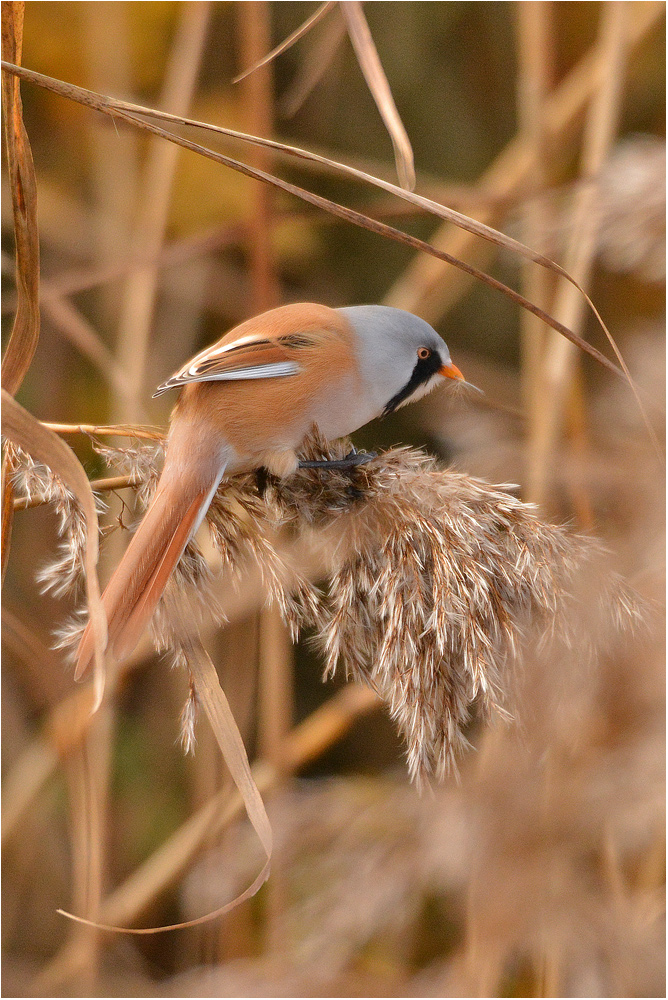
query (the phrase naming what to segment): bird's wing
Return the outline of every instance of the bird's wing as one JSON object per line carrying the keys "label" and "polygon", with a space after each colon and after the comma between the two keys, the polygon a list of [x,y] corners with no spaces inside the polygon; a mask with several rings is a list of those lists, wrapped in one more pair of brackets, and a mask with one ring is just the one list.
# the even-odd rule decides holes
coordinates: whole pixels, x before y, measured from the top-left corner
{"label": "bird's wing", "polygon": [[309,333],[294,333],[272,337],[255,335],[245,336],[226,342],[218,342],[197,355],[157,389],[153,396],[159,395],[167,390],[193,382],[236,380],[284,377],[298,374],[301,369],[298,358],[300,349],[317,345],[317,334]]}

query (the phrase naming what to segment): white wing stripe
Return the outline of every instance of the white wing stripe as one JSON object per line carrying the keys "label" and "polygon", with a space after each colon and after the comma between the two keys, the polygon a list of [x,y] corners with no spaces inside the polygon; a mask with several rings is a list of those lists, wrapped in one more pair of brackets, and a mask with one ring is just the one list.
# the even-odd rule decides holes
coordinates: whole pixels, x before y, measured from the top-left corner
{"label": "white wing stripe", "polygon": [[302,370],[300,366],[293,362],[283,361],[237,368],[215,373],[199,374],[191,368],[172,377],[158,387],[152,396],[155,397],[172,388],[177,388],[193,382],[245,380],[250,379],[275,378],[296,375]]}
{"label": "white wing stripe", "polygon": [[256,365],[243,368],[231,369],[227,371],[196,377],[198,381],[233,380],[242,379],[271,378],[294,375],[300,372],[300,366],[293,362],[276,362],[267,364]]}

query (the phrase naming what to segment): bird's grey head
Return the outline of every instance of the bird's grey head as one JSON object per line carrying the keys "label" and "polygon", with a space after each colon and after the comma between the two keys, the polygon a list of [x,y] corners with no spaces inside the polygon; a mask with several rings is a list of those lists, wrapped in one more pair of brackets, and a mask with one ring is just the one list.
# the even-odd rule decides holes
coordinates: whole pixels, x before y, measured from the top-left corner
{"label": "bird's grey head", "polygon": [[445,378],[464,378],[452,363],[447,345],[430,325],[415,315],[393,307],[377,305],[364,305],[338,309],[349,322],[357,334],[360,370],[376,405],[378,414],[389,414],[406,403],[419,399]]}

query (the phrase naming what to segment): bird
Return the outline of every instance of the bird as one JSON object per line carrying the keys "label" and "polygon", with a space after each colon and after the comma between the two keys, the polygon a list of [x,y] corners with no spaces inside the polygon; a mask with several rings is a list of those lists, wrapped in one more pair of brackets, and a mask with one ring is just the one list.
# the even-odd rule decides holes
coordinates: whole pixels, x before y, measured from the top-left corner
{"label": "bird", "polygon": [[[182,390],[171,415],[163,469],[152,501],[101,597],[108,624],[107,649],[117,661],[126,658],[138,643],[190,538],[196,533],[224,476],[262,468],[279,477],[288,477],[299,467],[298,450],[315,426],[327,441],[347,436],[377,417],[387,415],[425,395],[445,379],[465,380],[452,361],[446,343],[426,321],[408,312],[384,305],[361,305],[336,308],[314,303],[294,303],[274,308],[237,325],[214,344],[201,351],[156,389],[155,396],[176,388]],[[77,653],[76,680],[84,676],[94,657],[94,639],[90,622],[83,632]]]}

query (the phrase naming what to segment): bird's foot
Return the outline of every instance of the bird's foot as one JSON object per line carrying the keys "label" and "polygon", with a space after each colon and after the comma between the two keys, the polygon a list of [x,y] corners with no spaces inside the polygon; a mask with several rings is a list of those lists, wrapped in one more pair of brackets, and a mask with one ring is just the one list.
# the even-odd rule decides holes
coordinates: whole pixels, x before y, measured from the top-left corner
{"label": "bird's foot", "polygon": [[377,457],[377,452],[359,452],[353,448],[343,459],[337,460],[303,460],[298,463],[298,467],[306,469],[319,468],[337,470],[350,470],[367,463]]}

